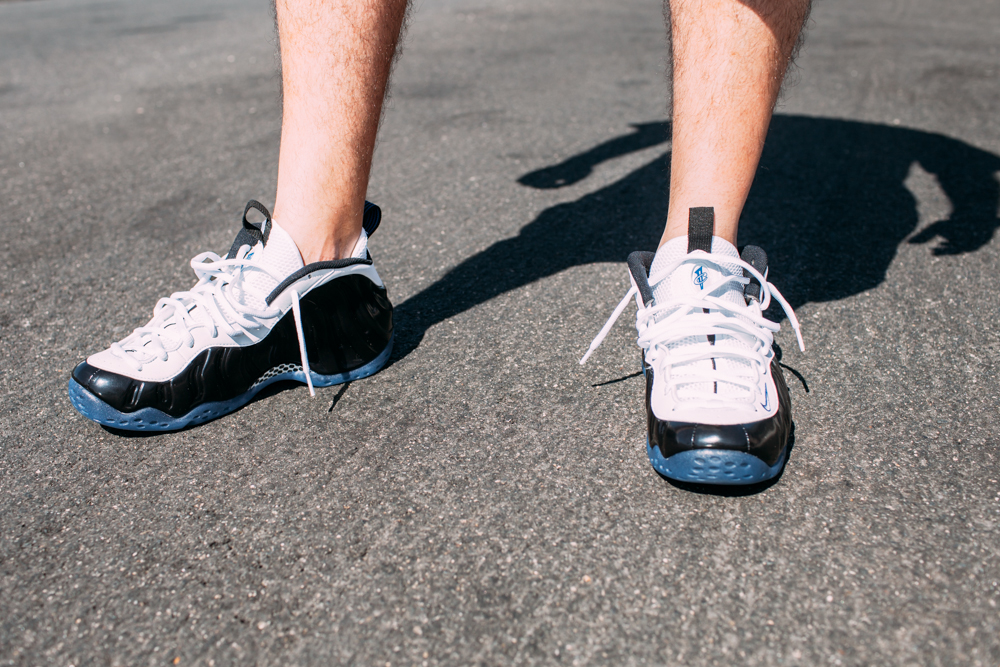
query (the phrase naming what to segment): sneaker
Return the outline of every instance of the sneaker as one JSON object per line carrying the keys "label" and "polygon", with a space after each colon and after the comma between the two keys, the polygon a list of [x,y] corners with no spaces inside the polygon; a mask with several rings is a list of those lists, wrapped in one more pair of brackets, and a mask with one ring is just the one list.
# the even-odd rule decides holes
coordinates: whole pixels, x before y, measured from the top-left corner
{"label": "sneaker", "polygon": [[763,317],[773,297],[782,306],[796,334],[799,347],[804,351],[799,325],[792,308],[767,278],[767,256],[759,247],[747,246],[740,255],[732,244],[714,235],[714,212],[711,207],[690,209],[689,236],[670,240],[655,253],[635,251],[627,260],[632,286],[579,363],[584,363],[605,337],[634,294],[637,306],[638,345],[642,348],[648,423],[647,452],[655,471],[676,481],[725,485],[760,483],[778,476],[787,458],[792,424],[789,394],[773,346],[773,335],[781,326]]}
{"label": "sneaker", "polygon": [[[351,258],[304,265],[295,243],[260,203],[251,200],[245,208],[242,227],[225,259],[212,252],[201,253],[190,262],[199,282],[190,290],[159,299],[149,323],[76,366],[69,382],[70,401],[81,414],[97,423],[117,429],[141,431],[172,431],[211,420],[239,409],[270,384],[287,379],[307,384],[310,390],[366,377],[380,370],[389,358],[393,342],[392,307],[367,249],[367,238],[378,227],[382,213],[376,205],[365,202],[363,231]],[[259,225],[248,221],[247,215],[254,208],[265,217]]]}

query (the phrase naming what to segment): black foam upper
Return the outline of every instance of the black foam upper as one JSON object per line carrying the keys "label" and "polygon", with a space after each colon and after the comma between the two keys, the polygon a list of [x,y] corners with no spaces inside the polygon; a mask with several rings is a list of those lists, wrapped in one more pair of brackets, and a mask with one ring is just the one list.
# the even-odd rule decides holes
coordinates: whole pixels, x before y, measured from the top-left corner
{"label": "black foam upper", "polygon": [[644,362],[647,386],[646,393],[646,404],[648,420],[648,437],[650,446],[659,449],[662,456],[667,458],[681,452],[693,450],[725,450],[745,452],[757,457],[769,466],[773,466],[781,459],[787,446],[792,425],[789,393],[780,366],[773,360],[770,365],[777,391],[778,409],[775,415],[756,422],[731,425],[698,424],[678,421],[660,420],[652,411],[651,400],[654,377],[652,367]]}
{"label": "black foam upper", "polygon": [[[283,364],[302,365],[293,315],[290,311],[277,323],[263,340],[245,347],[214,347],[201,352],[176,376],[164,382],[145,381],[97,368],[84,361],[75,368],[72,375],[79,384],[118,411],[128,413],[147,407],[155,408],[173,417],[183,416],[202,403],[229,400],[245,392],[267,372]],[[357,369],[375,359],[387,346],[392,336],[392,309],[385,288],[376,285],[366,276],[354,274],[338,278],[316,288],[301,297],[300,304],[304,336],[311,369],[320,375],[333,375]]]}

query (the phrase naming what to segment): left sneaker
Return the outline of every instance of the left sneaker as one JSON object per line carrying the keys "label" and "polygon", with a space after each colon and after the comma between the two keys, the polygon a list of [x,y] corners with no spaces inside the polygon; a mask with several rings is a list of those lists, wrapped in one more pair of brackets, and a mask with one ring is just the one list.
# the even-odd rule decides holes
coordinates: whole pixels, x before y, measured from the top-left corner
{"label": "left sneaker", "polygon": [[691,209],[688,236],[670,240],[655,253],[633,253],[627,258],[632,286],[590,347],[581,364],[598,347],[633,295],[637,304],[638,342],[643,351],[648,423],[647,452],[654,469],[671,480],[722,485],[756,484],[779,475],[787,458],[792,425],[790,398],[773,346],[773,335],[781,327],[763,316],[773,298],[780,303],[794,328],[800,348],[804,349],[797,319],[788,303],[767,279],[767,257],[762,249],[748,245],[741,254],[730,243],[713,235],[714,215],[712,208]]}
{"label": "left sneaker", "polygon": [[[119,342],[81,362],[72,373],[68,388],[72,405],[87,418],[114,429],[141,431],[172,431],[211,420],[241,408],[266,386],[285,379],[307,384],[312,394],[315,386],[329,386],[373,375],[385,365],[391,353],[393,337],[392,306],[366,246],[368,237],[379,226],[380,208],[366,201],[362,234],[350,258],[304,265],[295,243],[260,203],[251,200],[244,211],[243,226],[225,259],[208,251],[190,261],[199,281],[192,289],[159,299],[150,322]],[[247,221],[248,211],[255,208],[266,218],[258,225]]]}

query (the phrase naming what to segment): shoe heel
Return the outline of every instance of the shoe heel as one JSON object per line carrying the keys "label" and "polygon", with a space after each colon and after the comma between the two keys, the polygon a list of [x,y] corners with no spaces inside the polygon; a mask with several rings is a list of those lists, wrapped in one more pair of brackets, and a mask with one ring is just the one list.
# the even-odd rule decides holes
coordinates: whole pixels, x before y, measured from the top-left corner
{"label": "shoe heel", "polygon": [[[339,374],[323,375],[312,372],[311,378],[315,387],[328,387],[368,377],[375,374],[383,368],[390,358],[394,342],[394,331],[384,350],[372,361],[354,370]],[[299,380],[305,384],[305,379],[300,370],[298,375],[303,379]]]}

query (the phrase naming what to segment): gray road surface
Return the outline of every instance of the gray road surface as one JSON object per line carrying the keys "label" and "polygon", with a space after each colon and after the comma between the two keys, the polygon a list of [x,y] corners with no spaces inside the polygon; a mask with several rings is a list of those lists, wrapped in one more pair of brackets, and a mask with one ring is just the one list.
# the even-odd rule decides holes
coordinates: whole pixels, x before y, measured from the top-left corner
{"label": "gray road surface", "polygon": [[795,78],[779,109],[740,235],[770,251],[774,281],[798,309],[808,349],[800,354],[787,325],[779,337],[790,380],[797,436],[788,469],[778,483],[740,496],[672,485],[651,471],[644,449],[643,385],[628,315],[586,367],[575,363],[628,286],[623,261],[629,250],[654,248],[665,213],[666,99],[660,6],[651,0],[422,0],[412,22],[380,140],[370,194],[386,213],[371,248],[397,309],[397,349],[391,366],[373,378],[309,396],[303,387],[278,393],[204,427],[158,437],[121,437],[74,413],[64,390],[75,363],[146,321],[157,298],[193,283],[187,260],[204,249],[227,249],[248,197],[272,204],[280,124],[273,26],[265,0],[40,0],[0,4],[0,665],[489,665],[501,664],[1000,665],[1000,321],[1000,218],[1000,5],[992,0],[819,0]]}

